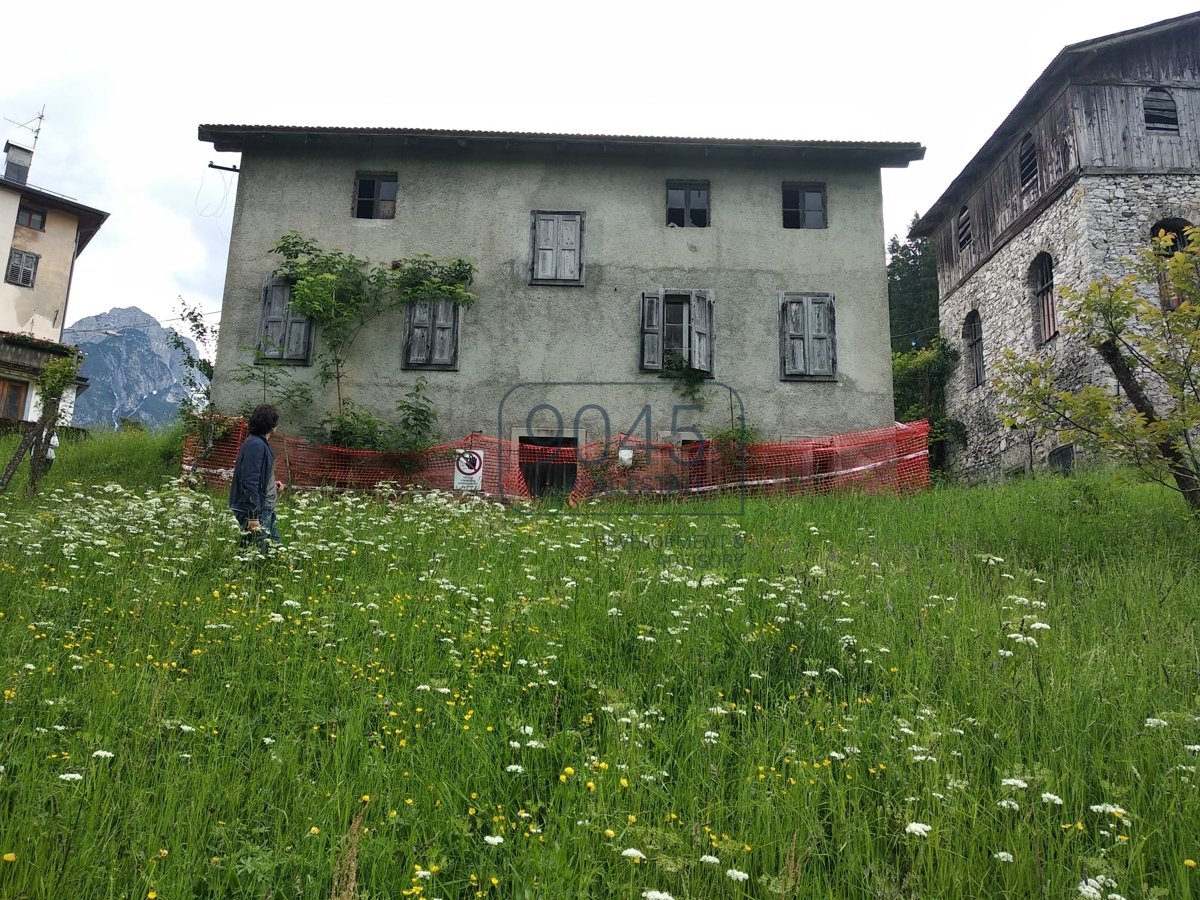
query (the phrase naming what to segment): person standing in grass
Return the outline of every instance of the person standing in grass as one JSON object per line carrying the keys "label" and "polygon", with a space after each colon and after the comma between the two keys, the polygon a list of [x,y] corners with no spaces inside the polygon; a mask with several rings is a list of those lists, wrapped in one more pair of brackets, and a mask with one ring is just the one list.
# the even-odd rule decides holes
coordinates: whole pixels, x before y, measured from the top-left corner
{"label": "person standing in grass", "polygon": [[274,406],[264,404],[255,408],[248,418],[249,434],[239,449],[234,468],[229,503],[242,530],[242,545],[257,541],[262,549],[266,550],[271,541],[278,545],[282,542],[276,526],[276,499],[283,485],[274,478],[274,453],[268,440],[276,430],[279,418],[278,410]]}

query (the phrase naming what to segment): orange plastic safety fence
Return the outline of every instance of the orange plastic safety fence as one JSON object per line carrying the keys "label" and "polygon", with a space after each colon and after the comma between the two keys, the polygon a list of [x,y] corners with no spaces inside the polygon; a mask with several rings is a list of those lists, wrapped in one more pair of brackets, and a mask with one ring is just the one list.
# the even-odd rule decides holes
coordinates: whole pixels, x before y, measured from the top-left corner
{"label": "orange plastic safety fence", "polygon": [[[846,490],[909,493],[929,488],[928,422],[924,421],[841,435],[780,442],[750,444],[698,442],[680,446],[648,442],[627,436],[578,446],[539,446],[534,443],[501,440],[477,434],[411,454],[347,450],[277,434],[271,439],[276,455],[276,476],[291,486],[367,490],[385,482],[445,490],[466,490],[507,499],[519,499],[553,492],[568,496],[572,504],[596,497],[637,496],[672,498],[709,496],[722,493],[817,493]],[[214,488],[228,486],[239,446],[247,433],[245,423],[239,420],[205,452],[191,435],[185,443],[183,469]]]}

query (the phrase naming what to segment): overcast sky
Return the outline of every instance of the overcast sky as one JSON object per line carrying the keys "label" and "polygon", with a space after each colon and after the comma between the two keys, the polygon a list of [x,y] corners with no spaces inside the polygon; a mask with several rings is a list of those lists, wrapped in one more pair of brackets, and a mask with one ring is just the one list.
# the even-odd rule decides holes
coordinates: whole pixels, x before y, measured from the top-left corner
{"label": "overcast sky", "polygon": [[[77,262],[67,322],[125,305],[139,307],[164,321],[177,316],[179,297],[218,318],[237,176],[207,168],[209,160],[228,166],[239,160],[196,140],[199,123],[364,126],[787,139],[918,141],[927,147],[926,160],[883,172],[885,235],[904,234],[914,212],[925,212],[1064,45],[1194,11],[1189,3],[1073,2],[814,2],[610,0],[606,3],[413,2],[151,4],[69,0],[24,5],[19,18],[23,39],[5,42],[0,117],[26,123],[46,108],[29,181],[109,212],[111,217]],[[32,133],[3,120],[0,135],[28,145]]]}

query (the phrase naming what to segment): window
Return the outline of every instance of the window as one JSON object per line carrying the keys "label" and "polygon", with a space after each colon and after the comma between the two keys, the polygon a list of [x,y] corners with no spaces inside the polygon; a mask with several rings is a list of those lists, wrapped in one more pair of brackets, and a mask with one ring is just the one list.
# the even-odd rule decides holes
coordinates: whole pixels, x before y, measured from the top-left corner
{"label": "window", "polygon": [[1021,188],[1022,192],[1031,191],[1037,189],[1039,172],[1037,148],[1031,134],[1026,134],[1021,142],[1018,153],[1018,165]]}
{"label": "window", "polygon": [[1176,104],[1169,91],[1161,87],[1155,87],[1148,90],[1144,99],[1144,120],[1147,131],[1164,134],[1179,134],[1178,116]]}
{"label": "window", "polygon": [[21,206],[18,210],[16,224],[22,226],[41,231],[45,230],[46,211],[29,207]]}
{"label": "window", "polygon": [[712,374],[713,369],[713,300],[711,291],[703,290],[643,293],[641,303],[641,369],[645,371],[660,371],[685,368]]}
{"label": "window", "polygon": [[[1185,230],[1192,226],[1187,220],[1175,218],[1161,220],[1153,225],[1149,235],[1153,241],[1161,236],[1169,239],[1169,244],[1160,244],[1155,246],[1155,253],[1164,261],[1169,259],[1187,243],[1187,234]],[[1184,298],[1171,282],[1169,271],[1165,264],[1159,267],[1158,280],[1160,303],[1166,310],[1172,310],[1178,307]]]}
{"label": "window", "polygon": [[457,360],[459,321],[459,306],[448,300],[432,300],[412,303],[408,305],[402,369],[457,369]]}
{"label": "window", "polygon": [[967,314],[963,329],[963,337],[968,363],[968,389],[974,389],[984,383],[983,347],[982,338],[982,325],[980,316],[976,309]]}
{"label": "window", "polygon": [[272,361],[300,365],[309,365],[313,341],[314,323],[312,319],[294,313],[290,307],[291,283],[285,279],[269,276],[263,282],[262,301],[257,348],[257,360],[261,362]]}
{"label": "window", "polygon": [[956,235],[957,245],[960,252],[964,251],[971,245],[972,241],[971,219],[970,212],[967,206],[963,206],[960,210],[956,222]]}
{"label": "window", "polygon": [[365,219],[394,219],[397,193],[397,177],[395,173],[383,174],[361,173],[356,178],[355,193],[354,217]]}
{"label": "window", "polygon": [[785,292],[780,294],[780,326],[781,380],[808,378],[832,378],[836,376],[836,361],[834,299],[832,295],[823,293],[797,293]]}
{"label": "window", "polygon": [[39,259],[38,255],[14,249],[10,254],[9,263],[6,274],[6,281],[19,286],[33,288],[36,280],[36,275]]}
{"label": "window", "polygon": [[558,284],[583,285],[583,238],[584,212],[556,212],[532,211],[531,216],[532,246],[531,284]]}
{"label": "window", "polygon": [[577,458],[575,454],[578,439],[561,436],[550,437],[528,436],[518,436],[518,455],[519,467],[531,495],[537,497],[558,493],[569,494],[574,488],[577,477]]}
{"label": "window", "polygon": [[23,420],[29,385],[25,382],[17,381],[4,378],[0,378],[0,417],[8,419]]}
{"label": "window", "polygon": [[827,227],[826,212],[826,198],[824,185],[812,185],[784,183],[782,194],[783,227],[787,229],[823,229]]}
{"label": "window", "polygon": [[1049,253],[1042,252],[1035,257],[1029,273],[1030,284],[1035,306],[1035,320],[1037,324],[1036,338],[1040,344],[1058,335],[1058,326],[1054,293],[1053,260]]}
{"label": "window", "polygon": [[1068,444],[1059,447],[1049,453],[1047,457],[1047,461],[1050,471],[1063,475],[1070,475],[1074,467],[1075,455],[1074,445]]}
{"label": "window", "polygon": [[710,197],[708,182],[695,182],[667,181],[667,211],[666,224],[670,227],[708,227],[710,223]]}

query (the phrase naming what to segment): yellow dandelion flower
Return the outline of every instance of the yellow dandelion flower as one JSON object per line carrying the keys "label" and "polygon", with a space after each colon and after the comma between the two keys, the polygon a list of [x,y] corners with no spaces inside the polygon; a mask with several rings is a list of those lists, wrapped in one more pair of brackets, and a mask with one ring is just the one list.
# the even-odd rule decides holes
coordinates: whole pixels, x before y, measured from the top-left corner
{"label": "yellow dandelion flower", "polygon": [[612,840],[615,836],[615,832],[611,829],[606,829],[603,833],[605,838]]}
{"label": "yellow dandelion flower", "polygon": [[[4,862],[11,863],[16,862],[17,858],[16,854],[12,852],[8,852],[3,855]],[[1196,863],[1189,861],[1193,867]]]}
{"label": "yellow dandelion flower", "polygon": [[309,831],[309,834],[314,836],[319,834],[320,830],[317,826],[312,826]]}
{"label": "yellow dandelion flower", "polygon": [[[1193,868],[1193,869],[1197,867],[1197,861],[1189,858],[1184,860],[1184,865],[1189,868]],[[5,859],[10,862],[9,857],[14,855],[12,854],[6,854]]]}
{"label": "yellow dandelion flower", "polygon": [[369,803],[371,799],[370,794],[363,794],[359,800],[363,803]]}

